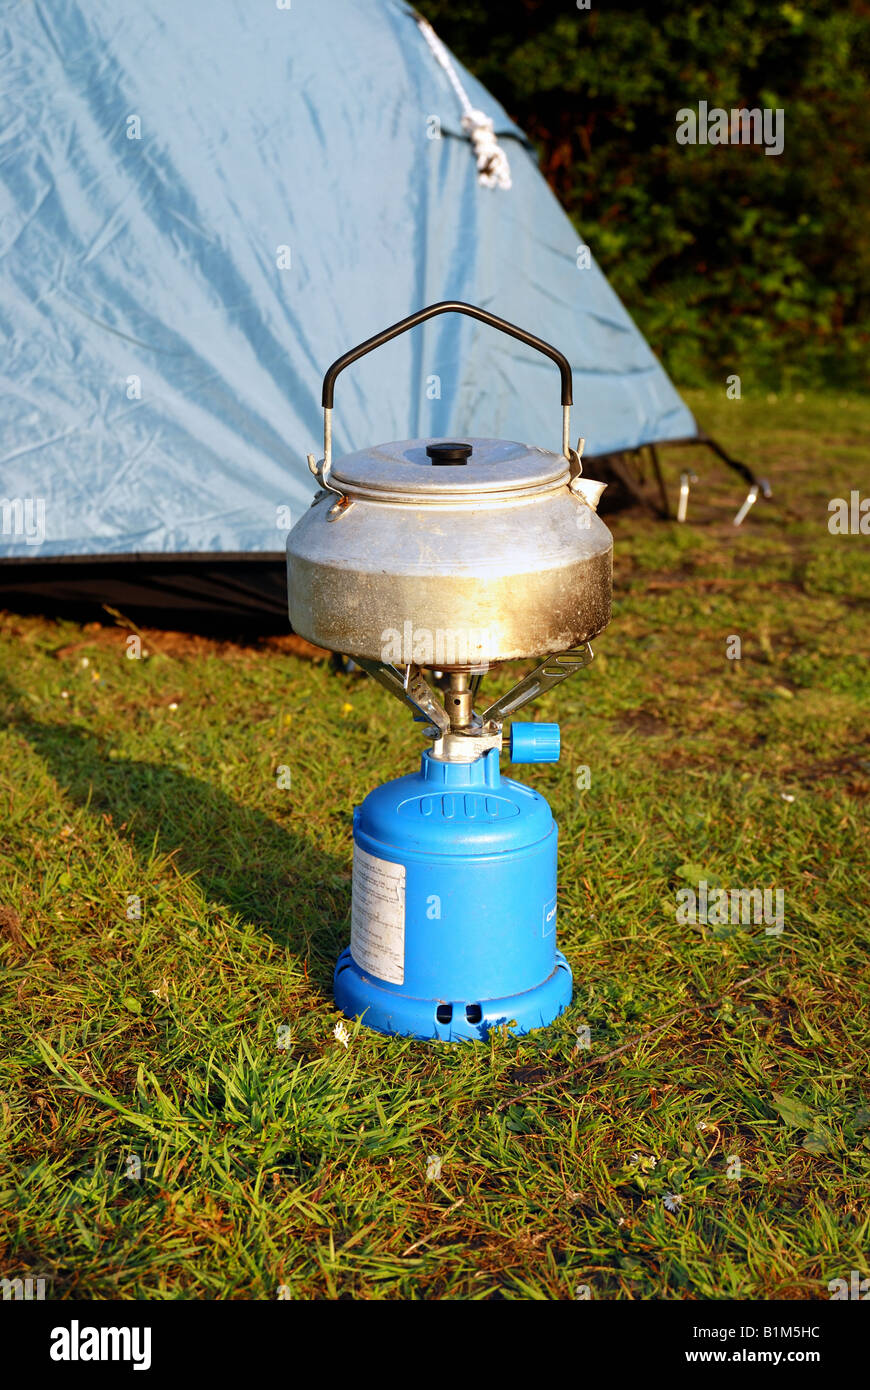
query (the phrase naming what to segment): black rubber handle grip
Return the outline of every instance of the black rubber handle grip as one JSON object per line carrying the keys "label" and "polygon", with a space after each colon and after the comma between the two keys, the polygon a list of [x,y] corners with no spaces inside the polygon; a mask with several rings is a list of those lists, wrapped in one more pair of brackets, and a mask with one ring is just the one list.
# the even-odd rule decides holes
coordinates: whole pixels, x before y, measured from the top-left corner
{"label": "black rubber handle grip", "polygon": [[333,407],[335,381],[341,371],[359,358],[428,319],[446,312],[462,313],[487,324],[539,351],[557,364],[561,375],[561,402],[563,407],[572,405],[572,371],[568,359],[557,349],[543,340],[508,322],[484,310],[460,301],[443,301],[422,309],[387,328],[342,355],[327,370],[323,379],[322,404],[327,410]]}

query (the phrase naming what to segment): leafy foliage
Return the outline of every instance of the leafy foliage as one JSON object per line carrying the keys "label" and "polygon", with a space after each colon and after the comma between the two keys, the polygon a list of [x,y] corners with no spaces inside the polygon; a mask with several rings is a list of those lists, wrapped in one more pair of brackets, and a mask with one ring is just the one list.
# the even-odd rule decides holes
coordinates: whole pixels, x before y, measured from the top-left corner
{"label": "leafy foliage", "polygon": [[[867,307],[870,296],[870,239],[867,228],[866,170],[870,136],[863,76],[870,65],[868,7],[857,0],[832,5],[825,0],[732,0],[726,5],[686,5],[670,0],[651,6],[593,0],[590,10],[538,0],[493,8],[450,0],[423,0],[419,7],[461,60],[486,84],[537,146],[543,171],[605,272],[675,376],[685,384],[736,370],[744,379],[793,380],[823,373],[840,384],[866,383]],[[711,108],[782,108],[786,140],[781,156],[766,155],[761,145],[681,145],[676,142],[676,113],[705,99]]]}

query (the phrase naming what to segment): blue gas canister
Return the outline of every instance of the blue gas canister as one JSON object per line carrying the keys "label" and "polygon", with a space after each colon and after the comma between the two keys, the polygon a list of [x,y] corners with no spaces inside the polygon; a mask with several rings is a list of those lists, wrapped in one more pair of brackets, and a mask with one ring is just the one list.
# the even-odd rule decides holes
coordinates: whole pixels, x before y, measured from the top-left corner
{"label": "blue gas canister", "polygon": [[335,973],[335,999],[342,1011],[383,1032],[431,1038],[480,1038],[499,1023],[520,1034],[549,1023],[570,1003],[572,982],[569,964],[556,948],[556,874],[557,828],[546,800],[537,792],[500,774],[498,750],[492,748],[470,763],[439,762],[425,750],[419,772],[389,782],[372,791],[355,811],[351,943],[339,958]]}

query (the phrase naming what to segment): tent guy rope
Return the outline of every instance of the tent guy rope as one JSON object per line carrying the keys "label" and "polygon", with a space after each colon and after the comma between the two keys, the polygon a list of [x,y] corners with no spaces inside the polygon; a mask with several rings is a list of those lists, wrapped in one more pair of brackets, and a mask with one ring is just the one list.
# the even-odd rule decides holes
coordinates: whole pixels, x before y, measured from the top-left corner
{"label": "tent guy rope", "polygon": [[422,16],[416,15],[415,19],[433,55],[446,74],[462,107],[462,128],[469,136],[476,156],[479,182],[484,187],[510,189],[512,185],[509,162],[496,138],[492,119],[482,111],[473,107],[454,67],[449,53],[429,23]]}

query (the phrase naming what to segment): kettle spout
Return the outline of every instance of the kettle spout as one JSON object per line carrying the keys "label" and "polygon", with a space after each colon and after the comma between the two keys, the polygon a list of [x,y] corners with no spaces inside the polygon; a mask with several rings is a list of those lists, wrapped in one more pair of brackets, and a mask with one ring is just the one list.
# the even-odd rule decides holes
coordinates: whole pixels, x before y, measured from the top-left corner
{"label": "kettle spout", "polygon": [[593,511],[597,511],[598,504],[607,484],[580,476],[574,476],[569,483],[570,490],[582,499]]}

